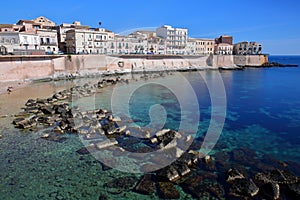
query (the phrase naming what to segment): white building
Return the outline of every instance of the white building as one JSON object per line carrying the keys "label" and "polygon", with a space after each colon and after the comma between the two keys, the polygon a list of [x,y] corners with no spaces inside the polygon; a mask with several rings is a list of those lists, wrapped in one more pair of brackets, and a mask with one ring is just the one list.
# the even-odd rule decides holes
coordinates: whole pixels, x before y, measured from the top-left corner
{"label": "white building", "polygon": [[233,53],[233,45],[232,45],[225,43],[221,43],[216,45],[215,46],[215,54],[218,55],[232,55]]}
{"label": "white building", "polygon": [[34,51],[38,53],[39,47],[39,38],[37,34],[28,33],[24,32],[0,32],[0,46],[5,47],[7,53],[18,54],[29,54]]}
{"label": "white building", "polygon": [[37,29],[37,35],[39,36],[40,44],[40,49],[45,51],[46,53],[51,54],[53,53],[54,54],[58,53],[59,49],[58,50],[57,32],[56,30],[48,29]]}
{"label": "white building", "polygon": [[196,55],[196,44],[197,40],[193,38],[188,38],[187,40],[187,44],[185,50],[186,54],[189,55]]}
{"label": "white building", "polygon": [[180,54],[185,54],[185,49],[187,44],[187,40],[188,30],[185,28],[174,28],[170,26],[166,25],[156,29],[156,35],[165,39],[166,39],[166,54],[171,54],[175,55]]}

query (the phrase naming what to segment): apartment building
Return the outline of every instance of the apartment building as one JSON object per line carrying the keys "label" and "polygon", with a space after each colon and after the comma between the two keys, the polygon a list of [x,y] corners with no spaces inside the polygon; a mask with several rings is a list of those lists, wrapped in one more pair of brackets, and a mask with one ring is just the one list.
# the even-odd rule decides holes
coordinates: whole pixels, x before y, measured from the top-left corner
{"label": "apartment building", "polygon": [[174,55],[181,54],[185,54],[185,49],[187,44],[188,30],[185,28],[172,28],[174,27],[167,25],[165,25],[156,29],[156,35],[166,40],[166,54],[170,54]]}
{"label": "apartment building", "polygon": [[111,48],[112,44],[111,44],[114,40],[114,34],[111,32],[104,31],[106,30],[102,28],[94,28],[92,29],[72,29],[66,32],[66,45],[67,53],[78,54],[106,54],[110,53]]}
{"label": "apartment building", "polygon": [[79,21],[76,21],[71,24],[65,23],[64,23],[56,27],[56,29],[58,36],[58,46],[61,52],[67,53],[67,47],[66,43],[67,31],[75,29],[90,29],[90,26],[82,25],[81,24]]}

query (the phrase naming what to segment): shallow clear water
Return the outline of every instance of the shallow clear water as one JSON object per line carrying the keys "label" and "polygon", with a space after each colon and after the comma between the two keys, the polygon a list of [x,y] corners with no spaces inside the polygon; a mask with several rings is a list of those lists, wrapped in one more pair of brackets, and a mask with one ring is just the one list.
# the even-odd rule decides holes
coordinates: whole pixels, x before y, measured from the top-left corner
{"label": "shallow clear water", "polygon": [[[11,125],[12,117],[0,119],[1,134],[3,137],[0,141],[0,199],[98,199],[101,194],[113,199],[158,199],[157,193],[151,196],[142,195],[134,192],[130,188],[124,191],[116,192],[105,184],[119,177],[130,176],[140,177],[142,174],[130,174],[114,170],[103,171],[101,164],[91,155],[81,155],[75,152],[84,146],[80,139],[75,135],[65,135],[66,140],[60,143],[42,140],[43,131],[35,132],[19,131]],[[220,71],[224,83],[226,94],[226,116],[223,130],[217,144],[210,153],[213,157],[217,152],[230,151],[237,148],[246,147],[260,155],[270,155],[278,160],[300,162],[300,68],[252,68],[241,71]],[[117,102],[118,106],[123,107],[128,103],[130,117],[137,125],[146,126],[153,120],[152,128],[163,126],[164,128],[180,129],[180,121],[187,121],[187,125],[182,127],[184,131],[193,132],[190,128],[196,123],[197,114],[194,108],[200,108],[200,115],[198,130],[195,134],[199,137],[205,136],[210,123],[212,109],[215,109],[211,99],[211,94],[204,79],[210,83],[215,82],[218,71],[203,71],[202,76],[197,72],[187,72],[161,78],[138,81],[133,84],[145,84],[131,94],[129,101],[125,101],[126,93],[120,95]],[[34,84],[30,87],[17,90],[10,95],[0,95],[0,114],[17,113],[24,104],[28,98],[51,96],[52,92],[71,87],[74,83],[68,82]],[[113,92],[113,87],[103,88],[101,93],[92,98],[82,99],[76,103],[90,108],[95,107],[107,108],[111,109]],[[300,57],[281,57],[270,57],[270,61],[292,64],[300,64]],[[197,103],[193,102],[193,97],[186,94],[188,90],[182,85],[177,82],[182,79],[187,80],[197,98]],[[181,188],[176,186],[181,193],[181,199],[191,198],[191,195],[184,193]],[[169,89],[171,87],[179,88],[175,92]],[[182,99],[186,105],[181,111]],[[87,80],[79,80],[77,84],[82,84]],[[169,86],[159,85],[162,81]],[[214,98],[223,98],[217,94]],[[97,79],[89,79],[90,83]]]}

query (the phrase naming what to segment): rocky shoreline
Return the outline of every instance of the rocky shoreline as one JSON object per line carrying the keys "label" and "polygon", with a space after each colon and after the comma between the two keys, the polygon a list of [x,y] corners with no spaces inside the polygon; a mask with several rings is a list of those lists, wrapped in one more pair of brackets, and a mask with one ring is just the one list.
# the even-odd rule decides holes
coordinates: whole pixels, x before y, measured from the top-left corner
{"label": "rocky shoreline", "polygon": [[[126,116],[113,116],[111,112],[103,108],[94,110],[83,111],[69,103],[73,97],[82,98],[90,96],[100,92],[102,88],[119,84],[130,84],[130,80],[119,77],[110,77],[99,80],[96,84],[86,84],[58,92],[47,98],[29,99],[25,105],[24,111],[16,115],[13,121],[14,127],[28,131],[44,131],[42,139],[54,142],[63,142],[67,139],[66,134],[77,134],[83,137],[90,145],[76,151],[83,156],[90,154],[96,151],[103,151],[115,147],[114,156],[110,158],[113,162],[125,151],[145,153],[167,147],[166,157],[176,157],[176,161],[159,170],[151,171],[151,165],[147,164],[141,166],[142,170],[147,171],[139,179],[135,176],[129,176],[117,178],[103,185],[112,194],[118,194],[129,190],[146,195],[157,195],[164,199],[180,199],[179,187],[193,198],[200,198],[207,197],[221,199],[227,198],[250,199],[300,199],[300,167],[299,163],[279,161],[265,155],[261,156],[250,150],[245,148],[236,149],[231,151],[220,151],[212,155],[204,155],[198,152],[202,144],[204,138],[195,138],[187,150],[183,152],[178,140],[186,141],[190,139],[183,134],[166,128],[151,135],[148,129],[129,127],[125,122],[129,120]],[[163,73],[141,76],[144,79],[164,76]],[[161,163],[164,159],[158,158],[149,158],[148,162]],[[139,132],[144,136],[141,140],[131,135],[135,132]],[[101,162],[102,170],[109,170],[112,168]],[[109,198],[103,194],[98,199]],[[173,141],[177,141],[176,145],[171,145]],[[82,122],[75,122],[79,117]],[[223,144],[217,144],[221,149]],[[108,140],[101,140],[104,136]]]}

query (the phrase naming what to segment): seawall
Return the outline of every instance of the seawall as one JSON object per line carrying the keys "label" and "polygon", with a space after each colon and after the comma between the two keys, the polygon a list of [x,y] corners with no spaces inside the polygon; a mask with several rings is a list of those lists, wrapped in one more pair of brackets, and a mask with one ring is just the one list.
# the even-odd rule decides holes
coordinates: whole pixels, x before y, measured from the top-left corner
{"label": "seawall", "polygon": [[153,55],[123,55],[119,56],[97,55],[64,55],[50,56],[44,55],[46,56],[0,56],[0,82],[17,81],[23,81],[37,79],[63,77],[70,74],[83,76],[93,74],[100,74],[108,71],[112,72],[116,71],[131,72],[169,70],[178,70],[195,68],[198,69],[217,69],[221,67],[224,68],[237,68],[237,66],[260,66],[263,64],[268,62],[268,55],[248,55],[244,56],[222,55],[198,56],[175,56]]}

